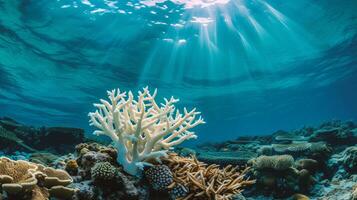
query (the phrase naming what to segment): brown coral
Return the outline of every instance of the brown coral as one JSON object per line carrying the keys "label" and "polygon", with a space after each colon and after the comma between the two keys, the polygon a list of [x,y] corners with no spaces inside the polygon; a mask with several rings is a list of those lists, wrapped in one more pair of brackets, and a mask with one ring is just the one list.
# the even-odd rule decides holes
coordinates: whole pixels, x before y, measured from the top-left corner
{"label": "brown coral", "polygon": [[175,182],[168,187],[173,188],[177,184],[183,184],[189,191],[188,196],[179,198],[179,200],[227,200],[232,199],[233,196],[242,192],[244,186],[253,184],[256,181],[245,179],[245,173],[248,168],[240,172],[239,171],[238,167],[234,167],[229,165],[222,169],[221,170],[217,164],[208,165],[199,161],[194,157],[181,157],[176,154],[170,154],[168,158],[164,159],[164,161],[170,168],[173,173]]}
{"label": "brown coral", "polygon": [[72,175],[76,175],[78,172],[79,168],[78,164],[76,160],[69,160],[66,162],[65,169],[68,173]]}
{"label": "brown coral", "polygon": [[[0,157],[0,183],[2,190],[6,192],[10,195],[19,196],[27,194],[31,194],[31,200],[37,200],[48,199],[49,193],[53,187],[61,186],[63,187],[69,185],[72,181],[71,177],[64,171],[42,166],[42,165],[20,160],[18,161],[14,161],[5,157]],[[66,188],[67,194],[73,194],[75,190],[73,189]]]}
{"label": "brown coral", "polygon": [[2,177],[1,179],[0,177],[2,189],[8,193],[12,194],[20,192],[29,191],[30,191],[34,188],[37,183],[37,179],[35,178],[35,174],[30,170],[34,170],[38,167],[35,164],[29,163],[25,161],[14,161],[4,157],[0,158],[0,173]]}

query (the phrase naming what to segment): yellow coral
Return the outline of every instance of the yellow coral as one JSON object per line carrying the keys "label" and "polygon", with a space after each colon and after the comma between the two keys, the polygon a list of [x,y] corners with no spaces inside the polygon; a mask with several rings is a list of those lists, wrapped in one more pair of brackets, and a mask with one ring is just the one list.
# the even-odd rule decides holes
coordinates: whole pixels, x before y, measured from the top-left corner
{"label": "yellow coral", "polygon": [[291,200],[309,200],[310,198],[305,195],[301,194],[297,194],[299,193],[295,194],[291,197]]}
{"label": "yellow coral", "polygon": [[65,170],[70,173],[76,174],[78,172],[78,168],[79,168],[78,164],[76,160],[68,160],[65,167]]}

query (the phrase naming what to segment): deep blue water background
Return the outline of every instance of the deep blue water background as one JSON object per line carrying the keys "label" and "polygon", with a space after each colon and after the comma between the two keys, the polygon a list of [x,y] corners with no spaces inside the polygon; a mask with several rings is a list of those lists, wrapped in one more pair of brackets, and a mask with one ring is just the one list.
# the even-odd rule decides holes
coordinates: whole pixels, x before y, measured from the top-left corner
{"label": "deep blue water background", "polygon": [[185,0],[167,1],[163,0],[121,1],[97,0],[82,1],[64,0],[51,1],[43,0],[0,0],[0,116],[8,116],[29,125],[63,126],[82,127],[89,133],[93,130],[88,126],[87,112],[94,110],[91,104],[106,96],[105,90],[119,87],[123,90],[135,90],[147,85],[151,88],[158,88],[160,98],[174,96],[181,99],[180,106],[197,107],[208,123],[195,129],[201,141],[214,141],[234,138],[240,135],[267,134],[279,129],[293,129],[306,125],[316,125],[322,121],[334,119],[357,120],[357,0],[298,0],[210,0]]}

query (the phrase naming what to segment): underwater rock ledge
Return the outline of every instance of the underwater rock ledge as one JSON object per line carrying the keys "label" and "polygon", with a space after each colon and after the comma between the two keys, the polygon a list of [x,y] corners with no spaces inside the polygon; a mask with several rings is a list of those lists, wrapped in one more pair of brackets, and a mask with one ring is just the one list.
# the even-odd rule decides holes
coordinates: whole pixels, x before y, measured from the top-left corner
{"label": "underwater rock ledge", "polygon": [[56,154],[64,154],[73,152],[76,144],[80,143],[85,141],[84,130],[80,128],[64,127],[40,127],[28,126],[20,123],[8,117],[0,117],[0,151],[7,153],[12,153],[18,151],[28,151],[33,152],[44,151]]}

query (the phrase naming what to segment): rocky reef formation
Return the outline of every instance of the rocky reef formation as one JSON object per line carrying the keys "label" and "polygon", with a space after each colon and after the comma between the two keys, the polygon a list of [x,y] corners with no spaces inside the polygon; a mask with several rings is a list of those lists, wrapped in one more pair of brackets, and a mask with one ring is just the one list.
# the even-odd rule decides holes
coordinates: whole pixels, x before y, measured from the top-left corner
{"label": "rocky reef formation", "polygon": [[235,140],[218,143],[208,144],[203,144],[194,149],[182,148],[177,150],[179,154],[184,154],[191,153],[211,163],[222,164],[246,164],[252,167],[248,173],[252,178],[256,179],[256,184],[243,194],[249,199],[273,199],[280,198],[284,199],[288,198],[293,199],[342,199],[347,200],[355,198],[353,191],[357,186],[356,178],[357,162],[357,124],[350,121],[344,122],[336,120],[334,121],[326,122],[316,127],[304,127],[300,129],[291,131],[277,131],[271,135],[265,136],[240,137]]}
{"label": "rocky reef formation", "polygon": [[73,152],[75,145],[79,143],[84,142],[85,139],[84,134],[84,130],[79,128],[61,127],[39,127],[27,126],[7,117],[2,117],[0,120],[0,150],[5,153],[10,154],[17,151],[24,151],[33,152],[42,151],[51,152],[55,154],[63,154]]}
{"label": "rocky reef formation", "polygon": [[177,199],[198,200],[210,199],[225,200],[232,199],[234,195],[239,195],[245,187],[254,183],[254,180],[249,180],[246,176],[247,169],[244,167],[241,168],[230,166],[221,169],[218,165],[208,165],[199,161],[194,157],[182,157],[172,153],[160,164],[158,163],[144,169],[144,177],[133,176],[125,172],[122,167],[116,161],[118,155],[116,149],[111,146],[104,146],[97,143],[83,143],[76,146],[76,151],[74,155],[70,154],[57,159],[52,165],[58,168],[65,170],[72,175],[74,182],[71,186],[78,189],[73,198],[77,200],[95,200],[99,199],[108,200],[116,199],[141,200],[157,200],[162,199],[173,200]]}

